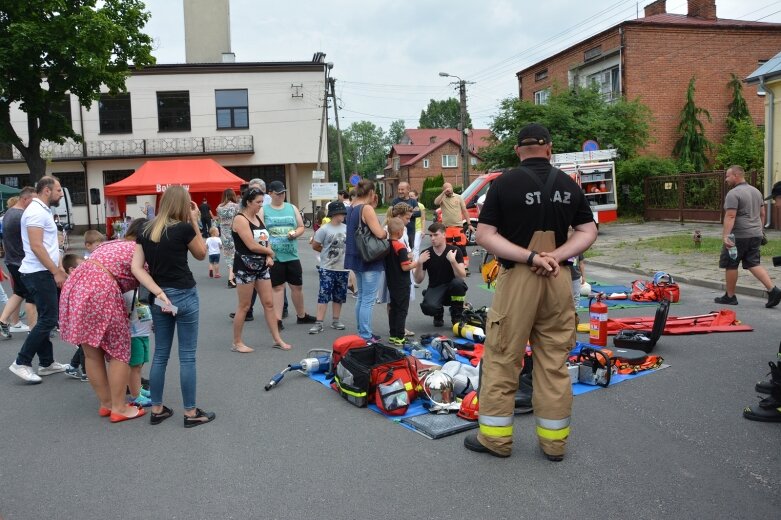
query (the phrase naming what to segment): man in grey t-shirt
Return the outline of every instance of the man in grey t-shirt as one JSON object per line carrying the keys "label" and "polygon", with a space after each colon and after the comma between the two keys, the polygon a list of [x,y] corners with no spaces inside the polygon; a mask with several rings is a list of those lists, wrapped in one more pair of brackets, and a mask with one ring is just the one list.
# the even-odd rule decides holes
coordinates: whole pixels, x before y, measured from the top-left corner
{"label": "man in grey t-shirt", "polygon": [[19,269],[24,257],[24,252],[21,233],[21,220],[23,212],[31,202],[36,191],[31,187],[24,187],[19,194],[19,199],[16,204],[7,210],[3,218],[3,245],[5,252],[5,262],[12,280],[13,295],[9,299],[0,315],[0,336],[7,339],[11,337],[11,332],[29,332],[29,328],[19,321],[19,311],[22,301],[27,301],[26,310],[29,322],[34,323],[37,319],[35,307],[32,298],[21,280]]}
{"label": "man in grey t-shirt", "polygon": [[[745,182],[745,173],[742,167],[734,165],[725,172],[725,181],[732,189],[726,194],[724,206],[723,245],[719,261],[719,267],[725,269],[726,291],[723,296],[715,298],[715,303],[733,305],[738,304],[735,292],[738,276],[738,267],[741,261],[744,269],[748,270],[764,285],[768,292],[767,308],[773,307],[781,303],[781,289],[775,286],[766,270],[760,264],[760,247],[763,234],[763,224],[765,217],[765,209],[761,192]],[[729,256],[729,248],[737,247],[737,255],[734,259]],[[734,244],[730,239],[730,234],[734,235]]]}

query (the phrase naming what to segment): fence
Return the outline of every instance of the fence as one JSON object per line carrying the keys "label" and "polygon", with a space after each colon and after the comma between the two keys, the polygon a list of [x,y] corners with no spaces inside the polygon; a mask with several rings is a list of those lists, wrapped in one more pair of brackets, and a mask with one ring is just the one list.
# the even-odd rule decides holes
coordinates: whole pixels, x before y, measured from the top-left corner
{"label": "fence", "polygon": [[[644,216],[646,220],[659,220],[722,223],[723,216],[722,207],[725,195],[728,189],[724,181],[724,170],[704,173],[646,177],[644,186],[645,198]],[[746,181],[763,192],[764,179],[762,172],[753,171],[746,174]]]}

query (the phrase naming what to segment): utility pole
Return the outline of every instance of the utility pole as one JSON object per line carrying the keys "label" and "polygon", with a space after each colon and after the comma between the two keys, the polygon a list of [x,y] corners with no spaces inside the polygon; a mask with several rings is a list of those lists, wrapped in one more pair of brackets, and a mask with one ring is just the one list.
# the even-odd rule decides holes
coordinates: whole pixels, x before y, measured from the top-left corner
{"label": "utility pole", "polygon": [[318,153],[317,166],[316,170],[320,172],[321,164],[324,132],[327,127],[327,111],[328,101],[329,73],[334,63],[328,62],[326,64],[324,86],[323,107],[321,119],[321,127],[320,131]]}
{"label": "utility pole", "polygon": [[330,78],[331,96],[333,100],[335,117],[335,121],[337,133],[338,150],[339,156],[341,176],[342,185],[342,189],[346,191],[346,178],[342,144],[340,126],[338,115],[338,104],[335,95],[335,78]]}
{"label": "utility pole", "polygon": [[469,185],[469,160],[468,139],[466,125],[466,81],[462,79],[459,79],[460,109],[460,121],[459,130],[461,134],[462,175],[462,193]]}

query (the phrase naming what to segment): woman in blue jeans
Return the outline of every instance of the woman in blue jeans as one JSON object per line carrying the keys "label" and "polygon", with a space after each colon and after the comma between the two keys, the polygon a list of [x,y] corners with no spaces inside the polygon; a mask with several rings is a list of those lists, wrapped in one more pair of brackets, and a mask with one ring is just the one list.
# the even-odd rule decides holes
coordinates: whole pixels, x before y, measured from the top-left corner
{"label": "woman in blue jeans", "polygon": [[[198,260],[203,260],[208,252],[198,227],[199,213],[197,205],[191,200],[188,192],[182,186],[170,186],[163,195],[157,216],[145,226],[143,232],[139,234],[132,262],[132,273],[150,292],[155,301],[152,307],[152,316],[155,329],[155,349],[150,371],[150,388],[152,405],[150,423],[156,425],[173,415],[173,411],[162,404],[165,376],[175,329],[177,333],[179,349],[180,380],[184,411],[184,426],[188,428],[211,422],[216,415],[196,407],[196,353],[198,336],[199,302],[195,281],[188,265],[188,251]],[[148,274],[144,269],[145,262],[149,268]]]}
{"label": "woman in blue jeans", "polygon": [[380,338],[372,333],[371,323],[373,307],[375,305],[380,274],[384,271],[384,258],[373,262],[364,262],[356,248],[355,233],[361,223],[365,224],[371,230],[372,234],[379,238],[387,238],[387,232],[381,225],[374,209],[378,202],[373,182],[367,179],[362,179],[356,187],[356,197],[348,211],[346,222],[347,228],[345,252],[345,269],[349,269],[355,272],[357,288],[356,317],[359,335],[366,340],[376,340]]}

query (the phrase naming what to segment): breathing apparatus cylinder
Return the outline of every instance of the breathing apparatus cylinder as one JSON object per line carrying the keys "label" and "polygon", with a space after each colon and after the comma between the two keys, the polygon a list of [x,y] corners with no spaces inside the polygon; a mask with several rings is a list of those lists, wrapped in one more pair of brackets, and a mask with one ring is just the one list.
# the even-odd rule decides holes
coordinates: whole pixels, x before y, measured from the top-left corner
{"label": "breathing apparatus cylinder", "polygon": [[484,343],[485,339],[485,333],[482,328],[462,322],[458,322],[453,325],[453,332],[456,336],[478,343]]}

